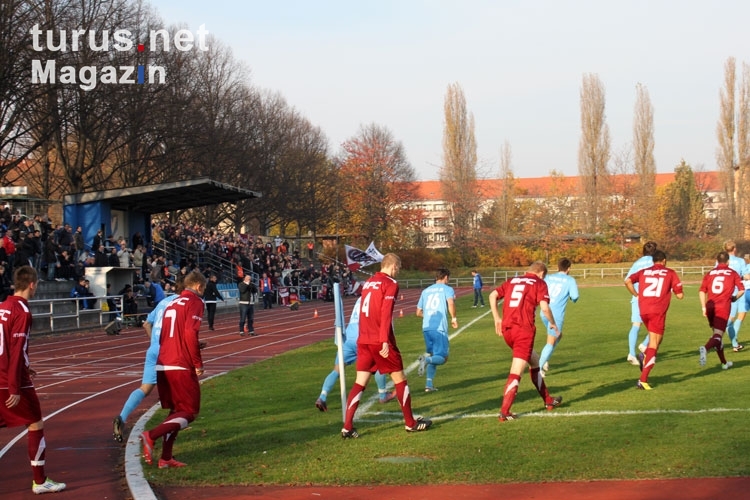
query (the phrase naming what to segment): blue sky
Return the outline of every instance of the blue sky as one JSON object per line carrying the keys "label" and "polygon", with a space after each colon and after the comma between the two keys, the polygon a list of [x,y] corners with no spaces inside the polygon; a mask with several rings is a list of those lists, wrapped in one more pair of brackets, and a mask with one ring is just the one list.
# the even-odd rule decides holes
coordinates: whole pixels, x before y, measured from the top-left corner
{"label": "blue sky", "polygon": [[654,108],[655,154],[658,172],[671,172],[683,158],[696,169],[715,170],[716,128],[726,58],[735,57],[739,69],[750,60],[750,2],[745,0],[625,1],[401,0],[357,1],[151,0],[151,4],[167,24],[184,24],[194,32],[202,23],[248,67],[251,85],[280,92],[288,102],[327,134],[332,154],[364,124],[374,123],[387,127],[401,143],[420,180],[437,179],[442,156],[443,102],[448,84],[460,83],[470,111],[474,113],[480,176],[498,177],[500,149],[507,140],[512,150],[515,177],[547,176],[551,170],[577,176],[577,155],[580,132],[580,88],[584,73],[597,73],[606,90],[606,111],[613,153],[621,151],[631,143],[636,84],[646,85]]}

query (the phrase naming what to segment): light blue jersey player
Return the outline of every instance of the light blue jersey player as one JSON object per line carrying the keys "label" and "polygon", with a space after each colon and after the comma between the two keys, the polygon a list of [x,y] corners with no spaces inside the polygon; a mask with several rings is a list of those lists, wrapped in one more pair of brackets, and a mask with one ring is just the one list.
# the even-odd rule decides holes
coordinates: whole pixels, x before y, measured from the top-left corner
{"label": "light blue jersey player", "polygon": [[[638,333],[642,322],[637,297],[631,297],[631,327],[628,337],[628,344],[629,350],[626,361],[636,366],[640,366],[640,362],[636,356],[636,346]],[[648,240],[643,247],[643,256],[636,261],[631,267],[625,279],[629,278],[633,274],[643,269],[653,266],[653,260],[652,255],[657,249],[657,243]],[[644,352],[648,344],[648,332],[639,348],[640,352]],[[636,285],[636,292],[639,290]]]}
{"label": "light blue jersey player", "polygon": [[548,361],[562,337],[564,318],[568,300],[575,303],[579,297],[579,292],[575,279],[568,274],[571,266],[571,261],[566,258],[562,258],[558,263],[558,273],[548,275],[545,279],[546,284],[547,283],[550,299],[549,305],[554,319],[557,326],[557,331],[549,327],[549,322],[545,316],[540,313],[540,316],[547,330],[547,342],[540,355],[539,364],[541,368],[541,375],[545,376],[548,369]]}
{"label": "light blue jersey player", "polygon": [[419,356],[418,376],[426,376],[425,392],[432,392],[437,390],[434,385],[434,377],[438,366],[444,364],[449,356],[448,319],[449,313],[451,318],[451,325],[456,329],[458,325],[455,310],[455,291],[447,284],[451,272],[445,268],[439,268],[436,272],[436,283],[423,290],[418,303],[416,313],[418,317],[424,317],[422,326],[426,349],[426,354]]}
{"label": "light blue jersey player", "polygon": [[161,300],[148,315],[144,327],[150,339],[150,344],[145,359],[141,386],[132,392],[126,401],[120,413],[113,421],[113,436],[116,441],[123,442],[124,424],[131,412],[151,393],[157,382],[156,367],[160,344],[160,335],[164,311],[171,302],[179,297],[179,292]]}
{"label": "light blue jersey player", "polygon": [[[361,298],[358,298],[353,308],[349,322],[344,333],[343,356],[345,367],[357,361],[357,342],[359,334],[359,322],[360,304]],[[329,373],[325,379],[319,396],[315,403],[316,407],[323,412],[327,412],[327,395],[332,389],[339,377],[338,360],[337,355],[334,361],[334,369]],[[386,387],[387,383],[387,377],[379,372],[376,372],[374,377],[378,387],[379,399],[380,403],[387,403],[396,397],[395,390],[389,392]]]}
{"label": "light blue jersey player", "polygon": [[[731,306],[730,315],[726,330],[734,352],[738,352],[744,349],[743,345],[739,343],[739,331],[748,310],[747,298],[733,302]],[[736,245],[734,241],[729,240],[724,243],[724,249],[729,255],[729,260],[728,264],[731,269],[738,273],[744,281],[750,274],[750,266],[748,266],[744,259],[736,255]],[[733,292],[736,296],[737,289]]]}

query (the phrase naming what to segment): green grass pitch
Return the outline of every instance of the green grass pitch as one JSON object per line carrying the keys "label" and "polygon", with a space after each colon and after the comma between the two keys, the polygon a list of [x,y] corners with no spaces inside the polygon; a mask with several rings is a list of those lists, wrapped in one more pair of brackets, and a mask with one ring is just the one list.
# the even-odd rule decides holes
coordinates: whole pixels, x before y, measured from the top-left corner
{"label": "green grass pitch", "polygon": [[[628,294],[623,286],[582,287],[579,303],[568,305],[563,338],[552,357],[546,380],[552,395],[563,395],[563,405],[549,413],[525,373],[513,410],[522,417],[514,422],[498,422],[497,415],[511,359],[510,350],[495,333],[489,308],[472,309],[470,295],[457,300],[460,327],[452,339],[449,361],[438,369],[435,382],[439,392],[424,393],[424,379],[416,375],[416,357],[424,351],[420,319],[412,316],[395,319],[396,338],[407,368],[414,413],[434,419],[434,427],[423,433],[406,434],[398,403],[378,404],[374,380],[369,383],[355,423],[361,438],[343,441],[339,435],[342,414],[338,394],[329,395],[329,412],[321,413],[313,406],[324,378],[331,368],[335,350],[332,340],[312,345],[204,382],[201,414],[188,430],[181,433],[174,452],[190,467],[166,470],[148,469],[147,478],[156,485],[232,485],[255,484],[308,485],[487,483],[735,476],[749,476],[750,350],[738,353],[726,350],[735,367],[722,371],[715,353],[709,352],[707,366],[698,366],[698,349],[709,337],[709,327],[701,314],[696,285],[688,285],[682,301],[673,298],[663,342],[649,379],[654,391],[637,391],[638,368],[626,363],[630,310]],[[535,348],[540,352],[546,336],[539,321]],[[354,368],[346,368],[347,388],[354,381]],[[750,318],[739,337],[750,338]],[[164,413],[157,412],[148,427],[164,419]]]}

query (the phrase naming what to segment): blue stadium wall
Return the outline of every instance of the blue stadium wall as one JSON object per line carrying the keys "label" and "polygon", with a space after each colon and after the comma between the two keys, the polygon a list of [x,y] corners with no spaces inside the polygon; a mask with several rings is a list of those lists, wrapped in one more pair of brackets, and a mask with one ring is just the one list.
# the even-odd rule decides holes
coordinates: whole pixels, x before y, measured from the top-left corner
{"label": "blue stadium wall", "polygon": [[151,214],[146,212],[113,210],[110,203],[102,200],[97,202],[67,205],[63,206],[64,223],[70,224],[75,232],[76,226],[81,226],[86,246],[90,246],[96,233],[100,228],[104,229],[103,233],[105,238],[111,235],[116,239],[122,236],[126,237],[130,247],[133,233],[140,232],[148,246],[151,241]]}

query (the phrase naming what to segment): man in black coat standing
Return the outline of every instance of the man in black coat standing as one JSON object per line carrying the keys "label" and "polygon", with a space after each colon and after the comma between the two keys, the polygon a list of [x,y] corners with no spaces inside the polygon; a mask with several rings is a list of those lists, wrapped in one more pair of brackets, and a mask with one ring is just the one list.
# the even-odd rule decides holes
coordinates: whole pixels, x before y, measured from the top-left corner
{"label": "man in black coat standing", "polygon": [[217,287],[217,276],[212,273],[207,282],[203,297],[206,305],[209,330],[214,330],[214,322],[218,300],[224,301],[224,300]]}

